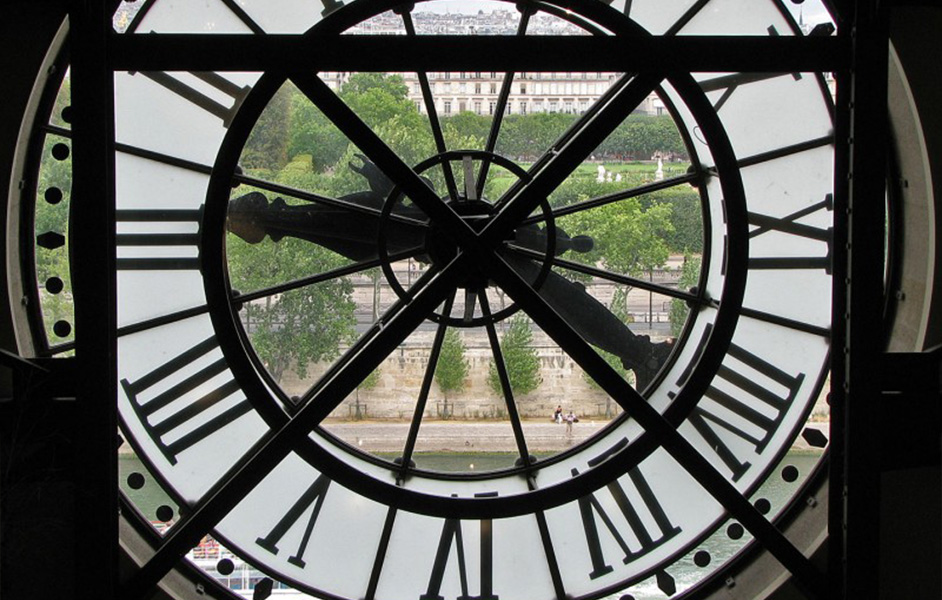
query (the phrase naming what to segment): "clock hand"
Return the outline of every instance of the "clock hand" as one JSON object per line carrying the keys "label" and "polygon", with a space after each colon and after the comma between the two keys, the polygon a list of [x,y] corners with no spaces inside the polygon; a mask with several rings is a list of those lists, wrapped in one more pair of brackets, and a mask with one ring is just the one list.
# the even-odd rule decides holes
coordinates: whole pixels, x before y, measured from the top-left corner
{"label": "clock hand", "polygon": [[[329,249],[347,258],[358,261],[377,257],[377,239],[381,218],[379,214],[362,213],[337,207],[312,204],[297,206],[288,205],[280,196],[270,202],[261,192],[252,192],[230,201],[227,220],[228,230],[246,241],[253,244],[261,242],[267,234],[275,243],[287,236],[303,239]],[[385,225],[387,249],[390,253],[396,253],[422,245],[428,227],[421,223],[412,224],[391,219]],[[368,206],[373,199],[373,192],[363,192],[342,197],[344,201],[361,206]]]}
{"label": "clock hand", "polygon": [[[258,191],[230,200],[227,224],[229,230],[248,243],[260,243],[266,235],[276,242],[287,236],[303,239],[327,248],[352,260],[365,260],[377,257],[376,242],[382,217],[381,212],[384,203],[394,187],[391,181],[370,161],[357,153],[362,165],[348,163],[349,168],[367,179],[370,190],[341,196],[341,203],[366,210],[346,209],[342,206],[315,204],[296,206],[289,205],[280,197],[270,202]],[[397,253],[423,244],[428,230],[425,224],[426,217],[419,209],[398,204],[384,226],[388,253]],[[515,231],[515,244],[529,249],[545,252],[547,248],[546,230],[529,223]],[[593,248],[593,240],[587,236],[570,236],[556,227],[555,254],[560,255],[569,250],[585,253]],[[428,256],[418,256],[418,260],[428,262]],[[396,217],[406,217],[414,223]],[[423,178],[431,188],[431,181]]]}
{"label": "clock hand", "polygon": [[[651,382],[666,360],[673,347],[672,342],[653,343],[649,336],[635,334],[605,306],[586,291],[584,285],[569,280],[551,270],[538,291],[545,301],[581,334],[587,342],[618,357],[625,368],[635,372],[637,389],[642,390]],[[528,281],[535,281],[539,272],[539,267],[534,261],[510,254],[504,254],[503,259]]]}
{"label": "clock hand", "polygon": [[[545,253],[547,249],[547,236],[545,228],[540,228],[534,224],[528,224],[516,229],[514,233],[514,244],[529,249]],[[594,241],[590,236],[582,235],[570,237],[563,229],[556,227],[555,256],[560,256],[570,250],[581,253],[590,252],[594,246]]]}

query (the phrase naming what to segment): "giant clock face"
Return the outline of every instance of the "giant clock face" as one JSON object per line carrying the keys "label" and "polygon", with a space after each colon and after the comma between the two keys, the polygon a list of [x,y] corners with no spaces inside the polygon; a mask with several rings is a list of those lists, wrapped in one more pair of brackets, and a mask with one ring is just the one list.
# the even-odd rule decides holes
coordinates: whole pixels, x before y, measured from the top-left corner
{"label": "giant clock face", "polygon": [[[774,546],[777,532],[765,526],[800,489],[787,454],[804,428],[824,384],[829,346],[831,275],[832,114],[825,80],[814,73],[654,73],[606,74],[587,64],[584,73],[417,73],[406,56],[392,81],[414,93],[394,118],[375,122],[383,78],[360,72],[115,72],[116,185],[119,409],[124,433],[152,476],[179,508],[181,537],[208,532],[243,560],[292,588],[327,598],[573,598],[672,596],[705,581],[754,536]],[[350,35],[438,33],[450,6],[466,11],[471,3],[422,3],[392,12],[394,2],[181,2],[144,1],[123,34],[202,33]],[[476,2],[472,8],[513,16],[509,35],[801,35],[778,2],[616,2],[575,3],[574,7]],[[617,136],[635,123],[630,114],[642,105],[660,107],[683,168],[644,155],[649,180],[636,180],[623,156],[638,149]],[[675,227],[657,192],[692,195],[696,226],[683,285],[654,281],[673,249],[666,233]],[[489,433],[461,433],[486,456],[495,437],[510,441],[488,468],[445,470],[430,457],[435,427],[465,432],[484,425]],[[532,389],[515,379],[520,368],[510,337],[517,327],[542,344],[540,351],[568,365]],[[674,332],[630,322],[615,300],[632,289],[674,310]],[[539,440],[556,403],[583,407],[576,439],[565,445]],[[536,111],[555,124],[548,147],[513,147],[508,130]],[[451,398],[435,367],[458,363],[450,337],[477,349],[458,380],[479,379]],[[620,413],[587,436],[586,403],[559,395],[586,389]],[[480,136],[459,135],[449,113],[491,114]],[[338,419],[360,411],[363,394],[363,411],[391,419],[373,424]],[[787,491],[771,503],[765,490],[784,475]],[[364,439],[372,426],[383,431],[380,441]],[[369,390],[378,376],[387,396]]]}

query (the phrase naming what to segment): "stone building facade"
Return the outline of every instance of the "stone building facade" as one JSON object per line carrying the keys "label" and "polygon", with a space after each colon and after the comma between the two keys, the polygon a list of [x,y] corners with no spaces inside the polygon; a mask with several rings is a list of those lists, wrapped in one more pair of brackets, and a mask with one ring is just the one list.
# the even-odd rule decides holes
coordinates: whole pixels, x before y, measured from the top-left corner
{"label": "stone building facade", "polygon": [[[619,73],[593,72],[526,72],[515,74],[511,87],[507,108],[507,114],[557,113],[582,114],[619,78]],[[427,76],[434,100],[436,114],[446,117],[469,111],[479,115],[491,115],[495,113],[505,74],[498,72],[428,72]],[[417,73],[395,73],[402,77],[408,89],[408,97],[422,114],[428,114]],[[651,93],[636,110],[637,113],[651,115],[666,114],[665,106],[656,93]],[[351,74],[344,72],[325,72],[320,74],[329,87],[338,91]]]}

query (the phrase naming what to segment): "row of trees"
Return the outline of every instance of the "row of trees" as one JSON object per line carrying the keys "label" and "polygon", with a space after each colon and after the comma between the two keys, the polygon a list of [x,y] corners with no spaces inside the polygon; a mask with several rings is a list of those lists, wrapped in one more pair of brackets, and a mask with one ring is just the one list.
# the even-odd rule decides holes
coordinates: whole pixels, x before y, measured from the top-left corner
{"label": "row of trees", "polygon": [[[294,86],[288,84],[277,92],[252,131],[242,158],[242,167],[249,169],[280,170],[297,156],[309,156],[315,172],[327,172],[340,162],[348,147],[347,137]],[[359,73],[352,76],[338,94],[352,110],[411,165],[434,154],[434,140],[429,118],[418,111],[408,96],[407,87],[400,76],[377,73]],[[622,122],[611,135],[596,148],[593,155],[596,160],[649,160],[657,154],[686,158],[687,152],[683,140],[670,115],[654,116],[634,114]],[[498,153],[523,162],[531,161],[551,147],[563,132],[579,119],[581,115],[558,113],[534,113],[526,115],[514,114],[504,116],[495,149]],[[490,134],[494,116],[463,112],[455,115],[440,117],[444,137],[450,148],[483,148]]]}
{"label": "row of trees", "polygon": [[[504,364],[512,390],[515,395],[524,395],[536,389],[541,382],[539,359],[532,344],[532,332],[529,320],[523,314],[511,318],[500,343]],[[470,365],[465,356],[466,349],[457,328],[449,328],[444,335],[442,347],[434,375],[436,381],[447,402],[449,394],[457,393],[466,388]],[[504,393],[496,364],[493,359],[489,365],[486,381],[488,386],[495,395],[502,397]]]}

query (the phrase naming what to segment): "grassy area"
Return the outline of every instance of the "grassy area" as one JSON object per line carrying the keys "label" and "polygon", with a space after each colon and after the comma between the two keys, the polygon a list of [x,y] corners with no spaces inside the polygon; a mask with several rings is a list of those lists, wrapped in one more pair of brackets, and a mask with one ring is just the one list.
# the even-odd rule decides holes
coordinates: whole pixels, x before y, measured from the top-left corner
{"label": "grassy area", "polygon": [[[603,162],[596,163],[584,163],[577,167],[566,181],[580,180],[587,181],[595,181],[598,175],[598,165],[604,166],[607,172],[613,173],[613,179],[618,175],[622,175],[623,180],[619,185],[626,187],[654,180],[657,167],[657,163],[648,161],[620,162]],[[511,186],[518,178],[504,169],[494,169],[491,173],[487,186],[486,195],[491,199],[497,198]],[[664,177],[670,177],[685,174],[690,163],[668,163],[663,165]],[[528,163],[520,163],[521,168],[528,169],[533,165]]]}

